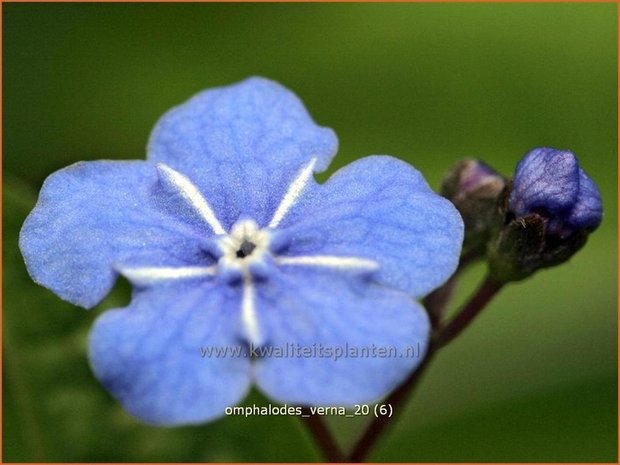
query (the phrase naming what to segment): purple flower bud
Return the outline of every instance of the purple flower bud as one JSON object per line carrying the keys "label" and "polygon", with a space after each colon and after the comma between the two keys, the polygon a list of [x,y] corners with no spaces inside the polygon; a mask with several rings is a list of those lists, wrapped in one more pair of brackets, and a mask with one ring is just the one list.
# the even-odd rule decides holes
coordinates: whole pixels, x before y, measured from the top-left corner
{"label": "purple flower bud", "polygon": [[501,226],[503,219],[503,212],[499,209],[499,204],[506,186],[506,179],[485,163],[476,159],[464,159],[456,164],[447,174],[441,185],[441,195],[450,200],[456,207],[464,220],[465,234],[463,253],[470,256],[483,256],[491,234]]}
{"label": "purple flower bud", "polygon": [[579,162],[572,152],[547,148],[536,148],[529,152],[518,164],[508,202],[508,210],[518,218],[534,213],[540,215],[546,222],[545,233],[565,238],[579,231],[592,231],[598,227],[602,218],[602,203],[598,188],[579,166]]}
{"label": "purple flower bud", "polygon": [[466,160],[463,165],[460,174],[459,185],[461,193],[468,194],[476,191],[482,187],[491,184],[497,184],[501,185],[500,190],[503,188],[504,181],[502,176],[501,176],[487,164],[479,160]]}
{"label": "purple flower bud", "polygon": [[489,266],[496,280],[503,282],[523,280],[540,269],[556,266],[565,262],[584,246],[590,233],[598,227],[602,219],[602,206],[600,194],[597,187],[579,166],[578,160],[572,152],[546,148],[536,148],[528,153],[518,164],[510,192],[504,206],[504,225],[499,230],[495,239],[489,244],[488,253]]}

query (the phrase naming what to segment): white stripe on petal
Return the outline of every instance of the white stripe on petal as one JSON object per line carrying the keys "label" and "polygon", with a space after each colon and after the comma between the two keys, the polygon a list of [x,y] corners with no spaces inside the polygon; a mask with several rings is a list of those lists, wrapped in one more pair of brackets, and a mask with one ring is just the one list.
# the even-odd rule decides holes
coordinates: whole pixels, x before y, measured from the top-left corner
{"label": "white stripe on petal", "polygon": [[375,270],[379,268],[379,264],[375,261],[370,259],[356,257],[319,255],[317,256],[283,256],[275,258],[276,263],[280,265],[289,265],[312,266],[326,267],[338,269],[348,269]]}
{"label": "white stripe on petal", "polygon": [[214,276],[217,270],[217,266],[211,266],[207,267],[149,267],[127,268],[119,268],[118,272],[136,284],[150,284],[158,281],[187,279],[201,277]]}
{"label": "white stripe on petal", "polygon": [[294,181],[290,185],[286,193],[280,203],[268,227],[274,228],[277,227],[282,220],[301,195],[313,172],[317,159],[313,158],[309,164],[301,170]]}
{"label": "white stripe on petal", "polygon": [[212,229],[215,234],[226,234],[226,232],[217,218],[206,199],[202,195],[196,186],[184,175],[164,164],[158,163],[157,167],[162,176],[169,182],[176,187],[187,202],[199,213]]}
{"label": "white stripe on petal", "polygon": [[261,340],[255,306],[254,284],[250,275],[249,274],[244,277],[243,286],[243,291],[241,308],[242,314],[242,323],[249,342],[255,345],[259,345],[262,341]]}

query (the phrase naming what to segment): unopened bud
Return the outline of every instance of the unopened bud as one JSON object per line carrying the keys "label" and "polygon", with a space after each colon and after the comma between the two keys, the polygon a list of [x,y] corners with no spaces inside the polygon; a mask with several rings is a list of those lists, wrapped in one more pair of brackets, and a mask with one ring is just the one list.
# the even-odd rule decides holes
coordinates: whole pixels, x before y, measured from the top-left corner
{"label": "unopened bud", "polygon": [[595,230],[602,220],[602,203],[598,188],[580,167],[574,153],[548,148],[538,148],[531,151],[519,162],[505,205],[505,223],[489,249],[489,261],[494,277],[504,282],[524,279],[539,269],[557,265],[566,261],[586,243],[588,234]]}
{"label": "unopened bud", "polygon": [[474,159],[465,159],[452,168],[442,183],[441,194],[452,202],[460,212],[464,220],[465,232],[463,254],[483,255],[491,235],[496,231],[502,223],[503,218],[499,207],[499,203],[506,185],[506,179],[482,161]]}

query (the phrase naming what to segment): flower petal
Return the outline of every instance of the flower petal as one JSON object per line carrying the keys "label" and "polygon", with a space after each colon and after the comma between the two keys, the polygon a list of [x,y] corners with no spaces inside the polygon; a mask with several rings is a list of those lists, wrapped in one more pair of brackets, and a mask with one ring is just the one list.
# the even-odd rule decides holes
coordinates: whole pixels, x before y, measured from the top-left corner
{"label": "flower petal", "polygon": [[167,165],[189,177],[211,201],[215,212],[228,230],[241,215],[253,218],[261,226],[266,226],[297,172],[316,158],[315,172],[325,170],[337,149],[337,138],[331,129],[320,127],[315,124],[298,98],[291,92],[273,81],[261,78],[250,78],[234,85],[205,91],[165,114],[159,121],[152,132],[148,148],[149,159]]}
{"label": "flower petal", "polygon": [[[105,312],[96,322],[91,333],[89,352],[91,365],[96,376],[129,413],[148,423],[163,425],[177,425],[199,423],[224,415],[224,409],[239,402],[250,388],[250,358],[230,351],[246,349],[241,346],[238,332],[240,299],[238,290],[211,282],[197,286],[192,282],[177,281],[145,290],[136,294],[129,307]],[[204,356],[204,349],[217,349],[228,350],[224,356]]]}
{"label": "flower petal", "polygon": [[[397,386],[422,360],[429,340],[430,324],[424,309],[407,295],[361,279],[354,279],[338,270],[310,270],[291,268],[277,282],[271,281],[257,288],[256,305],[267,344],[256,353],[262,357],[256,360],[255,374],[258,387],[271,397],[281,402],[309,405],[328,405],[347,406],[376,400]],[[357,357],[353,357],[353,351],[357,351]]]}
{"label": "flower petal", "polygon": [[171,266],[193,264],[209,265],[200,246],[204,239],[213,234],[208,225],[190,210],[182,199],[162,182],[154,165],[147,162],[124,162],[99,161],[74,164],[53,174],[45,181],[37,204],[25,222],[20,235],[20,247],[30,274],[36,282],[50,289],[64,299],[87,308],[94,306],[107,294],[113,285],[117,275],[113,268],[118,263],[130,261],[135,265],[142,263],[154,266],[160,265]]}
{"label": "flower petal", "polygon": [[567,219],[567,223],[571,229],[577,229],[584,228],[589,230],[593,230],[597,228],[601,222],[602,218],[602,203],[600,193],[595,183],[588,177],[584,171],[580,169],[580,175],[579,194],[576,203]]}
{"label": "flower petal", "polygon": [[313,181],[308,187],[307,192],[292,209],[281,225],[284,230],[274,240],[274,247],[280,247],[279,253],[288,256],[305,256],[320,255],[357,257],[376,261],[380,268],[377,276],[381,282],[417,297],[424,295],[444,282],[457,268],[463,237],[463,224],[460,215],[451,203],[433,192],[419,172],[406,163],[388,156],[372,156],[357,161],[338,171],[322,186]]}
{"label": "flower petal", "polygon": [[543,210],[555,215],[563,214],[572,206],[577,199],[579,187],[579,166],[577,160],[572,152],[558,150],[551,148],[538,148],[531,151],[521,160],[517,166],[509,199],[509,209],[518,217]]}

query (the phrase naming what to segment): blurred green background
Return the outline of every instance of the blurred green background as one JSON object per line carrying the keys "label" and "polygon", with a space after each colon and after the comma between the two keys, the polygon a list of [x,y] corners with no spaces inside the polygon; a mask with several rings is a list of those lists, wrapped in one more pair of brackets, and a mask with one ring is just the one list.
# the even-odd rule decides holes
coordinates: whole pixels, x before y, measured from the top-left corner
{"label": "blurred green background", "polygon": [[[468,331],[437,357],[415,396],[370,458],[376,461],[617,461],[616,162],[616,4],[7,4],[3,8],[3,135],[3,269],[3,435],[4,461],[310,461],[320,459],[295,417],[228,418],[199,427],[163,429],[144,426],[125,414],[93,378],[86,362],[85,343],[90,324],[104,309],[128,302],[129,287],[121,282],[105,302],[89,313],[67,304],[28,279],[16,242],[21,223],[34,204],[42,181],[50,173],[78,160],[143,158],[150,128],[161,114],[203,88],[227,84],[255,74],[273,78],[297,92],[318,122],[335,128],[342,144],[333,169],[370,153],[390,153],[414,164],[435,187],[448,167],[461,157],[478,156],[508,175],[529,148],[544,145],[572,149],[601,188],[606,210],[604,222],[583,250],[567,264],[505,289]],[[329,419],[343,446],[351,444],[365,420]],[[462,300],[485,271],[479,266],[464,279],[458,297]],[[245,402],[268,403],[256,391]]]}

